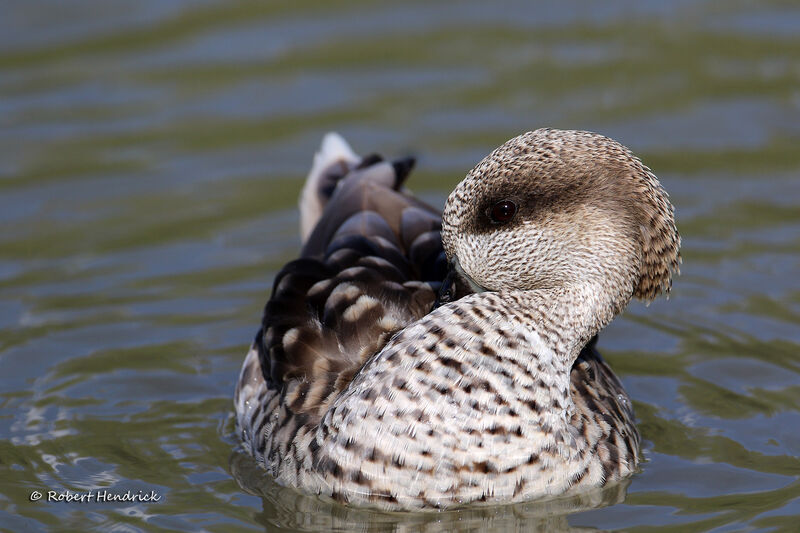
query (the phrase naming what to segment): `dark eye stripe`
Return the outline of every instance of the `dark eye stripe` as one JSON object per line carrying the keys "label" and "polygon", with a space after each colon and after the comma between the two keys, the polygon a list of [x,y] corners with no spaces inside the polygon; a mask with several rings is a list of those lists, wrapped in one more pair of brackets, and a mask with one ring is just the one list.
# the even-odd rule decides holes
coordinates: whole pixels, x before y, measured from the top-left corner
{"label": "dark eye stripe", "polygon": [[509,222],[514,216],[517,210],[517,205],[513,202],[508,200],[504,200],[494,204],[490,209],[488,214],[491,221],[496,224],[503,224]]}

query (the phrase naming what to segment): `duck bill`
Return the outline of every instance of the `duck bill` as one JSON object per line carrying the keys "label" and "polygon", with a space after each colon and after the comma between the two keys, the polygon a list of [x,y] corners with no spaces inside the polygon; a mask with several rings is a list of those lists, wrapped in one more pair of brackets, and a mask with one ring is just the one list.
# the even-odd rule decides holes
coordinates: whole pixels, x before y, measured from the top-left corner
{"label": "duck bill", "polygon": [[465,273],[456,256],[448,264],[448,271],[443,281],[434,304],[434,309],[458,299],[468,294],[484,292],[486,289],[478,284],[470,277]]}

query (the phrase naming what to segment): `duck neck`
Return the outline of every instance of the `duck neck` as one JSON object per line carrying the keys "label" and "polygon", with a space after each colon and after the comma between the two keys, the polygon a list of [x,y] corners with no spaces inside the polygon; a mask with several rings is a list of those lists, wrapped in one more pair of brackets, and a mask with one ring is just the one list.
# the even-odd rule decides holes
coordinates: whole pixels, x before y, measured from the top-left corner
{"label": "duck neck", "polygon": [[[464,351],[453,351],[460,361],[473,369],[465,375],[482,377],[494,375],[489,381],[494,391],[520,414],[529,435],[543,432],[549,436],[543,438],[568,456],[574,450],[568,445],[561,447],[558,442],[570,444],[570,418],[575,408],[570,392],[570,370],[578,354],[595,333],[611,321],[619,305],[601,298],[608,293],[587,285],[579,287],[527,290],[489,291],[466,296],[433,312],[447,323],[457,324],[464,335]],[[513,376],[506,383],[501,376]]]}
{"label": "duck neck", "polygon": [[547,347],[553,350],[558,359],[571,366],[577,356],[589,340],[612,321],[615,316],[620,313],[630,299],[633,288],[613,295],[604,284],[585,281],[579,285],[575,285],[520,291],[503,291],[497,294],[507,303],[507,312],[516,318],[516,320],[535,331]]}

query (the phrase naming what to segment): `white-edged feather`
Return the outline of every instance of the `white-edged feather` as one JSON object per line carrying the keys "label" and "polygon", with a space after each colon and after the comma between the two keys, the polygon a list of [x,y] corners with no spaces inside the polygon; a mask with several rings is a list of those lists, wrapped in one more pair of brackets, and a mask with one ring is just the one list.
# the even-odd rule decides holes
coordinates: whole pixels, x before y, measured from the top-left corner
{"label": "white-edged feather", "polygon": [[299,206],[300,212],[300,228],[301,238],[304,243],[321,216],[328,199],[324,194],[322,187],[326,178],[330,179],[331,174],[344,175],[362,160],[352,149],[345,139],[339,134],[335,132],[329,132],[324,137],[319,150],[315,154],[312,166],[300,196]]}

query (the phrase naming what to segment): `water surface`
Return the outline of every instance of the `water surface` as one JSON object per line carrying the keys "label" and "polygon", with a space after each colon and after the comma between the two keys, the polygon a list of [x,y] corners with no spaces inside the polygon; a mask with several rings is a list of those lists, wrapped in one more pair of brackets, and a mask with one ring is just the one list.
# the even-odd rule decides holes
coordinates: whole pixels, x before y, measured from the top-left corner
{"label": "water surface", "polygon": [[[800,35],[800,7],[787,2],[563,2],[552,5],[408,2],[392,6],[362,2],[81,1],[68,3],[10,0],[0,18],[0,402],[0,527],[11,530],[86,529],[126,531],[190,530],[501,531],[580,528],[639,531],[793,531],[800,515]],[[635,401],[647,461],[631,482],[582,499],[430,514],[386,514],[338,506],[276,487],[234,449],[231,399],[236,376],[278,268],[298,253],[296,198],[322,134],[336,128],[360,151],[419,156],[410,187],[440,206],[447,193],[479,159],[508,138],[539,126],[596,130],[626,143],[654,169],[676,204],[685,262],[669,301],[632,305],[601,337],[600,346]],[[157,492],[159,502],[47,502],[46,491]],[[30,502],[33,490],[46,496]]]}

